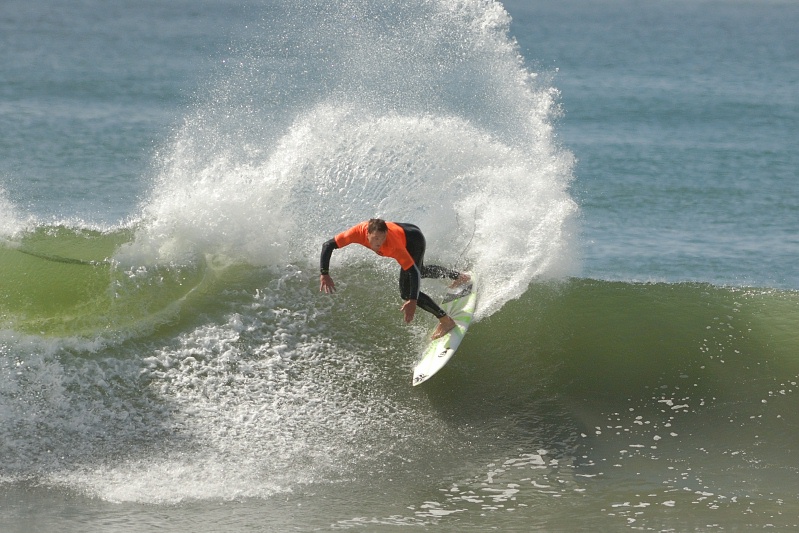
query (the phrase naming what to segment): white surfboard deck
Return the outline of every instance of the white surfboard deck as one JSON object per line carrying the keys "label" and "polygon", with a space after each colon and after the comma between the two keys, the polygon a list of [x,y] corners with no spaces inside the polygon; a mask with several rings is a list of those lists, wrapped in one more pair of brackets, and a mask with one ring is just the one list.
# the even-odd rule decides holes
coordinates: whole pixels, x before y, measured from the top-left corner
{"label": "white surfboard deck", "polygon": [[471,277],[470,281],[459,287],[450,290],[441,306],[456,323],[456,327],[445,335],[438,339],[432,340],[424,352],[421,358],[414,368],[413,383],[414,387],[426,381],[442,368],[452,357],[461,343],[472,321],[476,306],[477,298],[476,290],[477,282],[474,273],[467,273]]}

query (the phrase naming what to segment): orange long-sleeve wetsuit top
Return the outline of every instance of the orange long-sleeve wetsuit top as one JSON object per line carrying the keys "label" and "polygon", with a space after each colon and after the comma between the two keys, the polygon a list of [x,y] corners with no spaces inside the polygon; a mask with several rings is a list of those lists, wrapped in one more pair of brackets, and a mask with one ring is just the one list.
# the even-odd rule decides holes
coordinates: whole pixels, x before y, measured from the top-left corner
{"label": "orange long-sleeve wetsuit top", "polygon": [[[405,231],[400,224],[392,222],[386,222],[388,230],[385,242],[376,253],[381,256],[393,258],[399,263],[402,269],[410,274],[411,287],[410,294],[411,299],[417,299],[420,290],[421,280],[421,273],[414,260],[408,251]],[[345,247],[351,244],[359,244],[371,249],[368,240],[368,221],[364,221],[338,234],[324,245],[320,263],[321,271],[325,275],[329,270],[329,262],[333,249]]]}
{"label": "orange long-sleeve wetsuit top", "polygon": [[[386,240],[376,253],[381,256],[393,258],[399,263],[403,270],[407,270],[413,267],[414,261],[406,248],[407,244],[405,232],[403,228],[397,224],[392,222],[385,222],[388,228]],[[344,247],[350,244],[359,244],[371,249],[367,238],[368,232],[368,221],[358,224],[347,230],[336,235],[334,239],[338,248]]]}

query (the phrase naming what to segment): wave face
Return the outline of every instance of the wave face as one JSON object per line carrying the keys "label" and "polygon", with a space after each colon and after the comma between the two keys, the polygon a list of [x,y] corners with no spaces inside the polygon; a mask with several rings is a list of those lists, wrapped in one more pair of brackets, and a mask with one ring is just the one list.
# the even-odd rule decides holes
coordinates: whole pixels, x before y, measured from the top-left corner
{"label": "wave face", "polygon": [[170,318],[186,295],[199,286],[205,278],[206,270],[204,262],[200,261],[186,266],[146,264],[124,267],[112,259],[115,252],[131,240],[131,231],[123,229],[104,231],[93,229],[60,226],[39,226],[4,243],[0,248],[0,267],[6,273],[0,283],[3,298],[0,308],[0,327],[20,333],[57,338],[82,338],[88,341],[100,338],[117,342],[129,337],[151,332],[154,326]]}
{"label": "wave face", "polygon": [[797,291],[720,287],[699,283],[636,283],[573,279],[561,283],[533,284],[525,295],[469,330],[469,344],[434,380],[432,395],[441,412],[483,437],[470,444],[492,450],[490,438],[501,439],[506,459],[490,463],[486,475],[454,481],[436,511],[475,512],[489,507],[480,496],[495,493],[501,509],[524,512],[528,505],[537,509],[526,516],[532,520],[544,513],[548,520],[542,529],[591,530],[591,522],[563,520],[558,508],[540,497],[555,494],[607,511],[608,527],[701,529],[710,522],[723,529],[763,523],[789,526],[794,513],[786,503],[794,490],[793,435],[799,421],[795,408],[799,380]]}
{"label": "wave face", "polygon": [[[423,388],[410,387],[411,367],[424,342],[425,325],[408,328],[397,318],[394,288],[377,289],[386,276],[369,265],[341,266],[344,285],[334,298],[318,296],[314,278],[291,266],[276,276],[271,268],[229,269],[207,287],[188,296],[177,318],[148,336],[113,345],[82,345],[33,336],[4,339],[1,373],[3,480],[78,490],[106,500],[155,503],[256,498],[269,508],[275,494],[311,491],[331,497],[339,490],[360,498],[377,487],[416,486],[421,469],[440,483],[417,509],[377,519],[396,524],[426,524],[452,513],[466,513],[475,524],[499,505],[525,514],[543,502],[554,523],[576,527],[550,498],[554,489],[572,506],[576,498],[588,507],[615,506],[615,517],[635,517],[639,524],[661,525],[663,506],[690,506],[685,526],[711,519],[734,527],[745,514],[756,523],[776,514],[794,491],[791,428],[799,423],[794,406],[799,381],[797,292],[717,287],[705,284],[630,283],[577,279],[533,283],[525,293],[473,327],[456,357]],[[382,501],[369,514],[392,506]]]}

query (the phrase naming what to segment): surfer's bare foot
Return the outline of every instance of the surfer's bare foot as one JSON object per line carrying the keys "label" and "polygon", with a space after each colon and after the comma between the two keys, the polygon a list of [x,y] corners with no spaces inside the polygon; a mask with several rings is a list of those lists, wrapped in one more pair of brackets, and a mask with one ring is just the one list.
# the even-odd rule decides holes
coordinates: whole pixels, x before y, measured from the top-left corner
{"label": "surfer's bare foot", "polygon": [[470,281],[471,277],[467,274],[463,273],[460,273],[459,277],[452,282],[449,286],[450,290],[458,287]]}
{"label": "surfer's bare foot", "polygon": [[445,335],[450,331],[456,327],[456,323],[452,318],[446,315],[440,319],[439,323],[433,333],[431,338],[434,340],[439,338]]}

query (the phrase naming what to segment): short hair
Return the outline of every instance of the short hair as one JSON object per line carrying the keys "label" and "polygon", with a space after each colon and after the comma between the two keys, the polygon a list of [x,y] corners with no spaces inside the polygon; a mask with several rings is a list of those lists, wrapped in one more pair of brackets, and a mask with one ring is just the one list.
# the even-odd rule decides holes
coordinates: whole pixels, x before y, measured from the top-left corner
{"label": "short hair", "polygon": [[368,221],[367,232],[372,233],[378,232],[385,233],[388,231],[388,227],[385,221],[379,218],[373,218]]}

